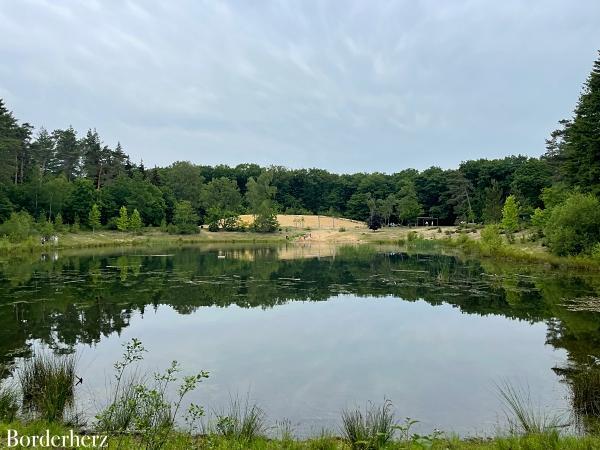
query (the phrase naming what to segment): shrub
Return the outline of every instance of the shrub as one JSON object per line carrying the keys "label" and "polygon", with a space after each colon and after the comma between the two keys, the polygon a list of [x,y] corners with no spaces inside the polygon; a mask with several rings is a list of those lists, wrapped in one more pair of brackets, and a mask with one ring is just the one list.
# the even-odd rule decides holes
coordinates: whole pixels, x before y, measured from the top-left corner
{"label": "shrub", "polygon": [[64,225],[62,215],[61,213],[58,213],[55,218],[54,223],[54,227],[57,232],[62,232],[64,229]]}
{"label": "shrub", "polygon": [[494,224],[495,225],[486,225],[481,232],[481,241],[485,248],[492,251],[500,248],[503,244],[502,238],[500,234],[500,230],[499,226]]}
{"label": "shrub", "polygon": [[26,211],[22,211],[20,212],[13,212],[7,221],[0,225],[0,234],[6,235],[12,243],[23,241],[34,233],[34,220]]}
{"label": "shrub", "polygon": [[378,212],[374,212],[369,218],[367,222],[369,229],[374,230],[374,231],[379,229],[382,227],[383,221],[382,217]]}
{"label": "shrub", "polygon": [[543,229],[548,241],[548,245],[552,252],[558,255],[573,255],[591,251],[593,246],[600,241],[600,203],[594,195],[590,194],[572,193],[565,202],[553,208]]}
{"label": "shrub", "polygon": [[256,232],[263,233],[274,232],[279,228],[279,224],[277,220],[276,215],[274,211],[266,211],[265,213],[259,214],[255,217],[254,221],[251,226],[251,230]]}

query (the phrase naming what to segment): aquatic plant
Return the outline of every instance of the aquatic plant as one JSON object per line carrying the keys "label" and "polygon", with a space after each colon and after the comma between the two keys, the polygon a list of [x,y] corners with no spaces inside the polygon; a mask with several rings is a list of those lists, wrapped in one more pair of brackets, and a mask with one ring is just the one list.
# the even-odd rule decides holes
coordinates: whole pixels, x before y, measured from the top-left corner
{"label": "aquatic plant", "polygon": [[353,409],[342,411],[342,430],[345,437],[351,445],[353,449],[370,450],[383,448],[386,444],[392,440],[396,426],[392,404],[389,400],[385,400],[382,405],[369,404],[365,409],[364,413],[359,409]]}
{"label": "aquatic plant", "polygon": [[37,418],[50,422],[63,420],[66,409],[73,406],[76,361],[74,355],[56,355],[49,353],[39,353],[24,361],[23,365],[17,374],[20,386],[23,406],[25,411]]}
{"label": "aquatic plant", "polygon": [[245,401],[242,402],[238,396],[231,396],[227,410],[216,414],[216,423],[213,431],[217,434],[225,437],[232,438],[248,442],[253,440],[265,434],[267,429],[265,412],[256,404],[250,402],[249,395],[247,395]]}
{"label": "aquatic plant", "polygon": [[18,392],[13,388],[9,386],[0,386],[0,422],[8,423],[12,422],[17,418],[17,414],[19,409],[19,403]]}
{"label": "aquatic plant", "polygon": [[557,415],[549,414],[534,406],[532,402],[530,394],[528,390],[514,385],[507,381],[497,387],[500,397],[506,407],[505,411],[510,429],[511,433],[532,434],[546,434],[566,425],[560,419]]}

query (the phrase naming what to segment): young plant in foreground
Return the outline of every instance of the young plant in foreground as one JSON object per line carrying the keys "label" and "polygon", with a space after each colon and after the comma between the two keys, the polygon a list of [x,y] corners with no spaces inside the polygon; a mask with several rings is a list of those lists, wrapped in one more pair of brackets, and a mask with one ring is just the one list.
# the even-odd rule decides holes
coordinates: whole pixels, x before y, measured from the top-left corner
{"label": "young plant in foreground", "polygon": [[[177,362],[173,361],[170,367],[162,373],[155,373],[151,384],[138,376],[126,373],[128,368],[143,360],[143,354],[146,350],[138,339],[134,339],[126,344],[122,359],[114,364],[116,384],[112,402],[108,407],[97,416],[99,430],[120,436],[128,434],[135,434],[146,449],[159,449],[164,447],[174,432],[184,398],[192,391],[196,389],[199,383],[208,376],[208,372],[202,371],[194,375],[182,377],[175,400],[169,399],[167,392],[172,384],[180,381],[178,375],[181,369]],[[192,431],[196,422],[205,412],[200,406],[191,404],[184,420]],[[120,448],[124,440],[120,439],[117,444]]]}

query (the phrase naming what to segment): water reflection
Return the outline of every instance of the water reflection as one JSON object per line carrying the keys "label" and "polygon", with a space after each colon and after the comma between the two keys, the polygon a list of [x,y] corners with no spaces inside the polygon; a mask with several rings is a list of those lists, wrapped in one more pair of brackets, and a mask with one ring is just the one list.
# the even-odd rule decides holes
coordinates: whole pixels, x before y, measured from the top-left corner
{"label": "water reflection", "polygon": [[590,356],[600,356],[599,314],[563,306],[571,299],[599,297],[599,277],[587,273],[547,272],[539,268],[516,267],[435,254],[412,254],[391,250],[377,253],[365,248],[257,247],[222,247],[211,249],[190,248],[119,252],[108,250],[54,258],[3,262],[0,271],[0,360],[6,368],[19,356],[27,356],[31,342],[41,342],[57,350],[81,349],[86,365],[90,391],[104,385],[103,378],[119,351],[119,343],[135,335],[153,350],[149,363],[158,368],[174,357],[191,369],[207,369],[214,373],[199,401],[225,402],[230,392],[250,389],[274,418],[288,417],[306,427],[335,423],[341,406],[387,397],[397,402],[401,413],[419,417],[428,424],[464,432],[488,430],[498,418],[493,383],[502,377],[519,377],[527,381],[546,404],[565,408],[565,393],[558,382],[573,373],[563,368],[588,364]]}

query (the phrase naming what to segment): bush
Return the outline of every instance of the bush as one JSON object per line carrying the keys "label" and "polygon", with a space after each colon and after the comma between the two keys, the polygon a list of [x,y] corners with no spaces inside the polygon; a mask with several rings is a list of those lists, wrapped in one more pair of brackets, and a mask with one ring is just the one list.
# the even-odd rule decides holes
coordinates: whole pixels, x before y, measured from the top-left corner
{"label": "bush", "polygon": [[553,208],[550,213],[544,227],[544,232],[548,241],[548,245],[552,252],[558,255],[573,255],[591,251],[594,245],[600,241],[600,203],[594,195],[588,194],[574,193],[569,196],[565,202]]}
{"label": "bush", "polygon": [[0,226],[0,234],[7,236],[12,243],[20,242],[25,240],[35,232],[34,227],[34,220],[26,211],[20,211],[22,212],[11,213],[9,219]]}
{"label": "bush", "polygon": [[275,213],[272,211],[268,211],[270,212],[256,215],[255,219],[250,228],[253,231],[261,233],[275,232],[279,228],[279,224],[276,217]]}
{"label": "bush", "polygon": [[500,229],[498,225],[486,225],[481,232],[481,241],[485,248],[489,250],[496,250],[502,246],[503,244],[502,238],[500,234]]}
{"label": "bush", "polygon": [[381,228],[383,223],[383,219],[379,213],[376,212],[370,216],[367,222],[368,228],[374,231]]}

